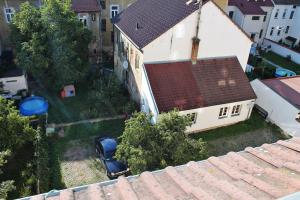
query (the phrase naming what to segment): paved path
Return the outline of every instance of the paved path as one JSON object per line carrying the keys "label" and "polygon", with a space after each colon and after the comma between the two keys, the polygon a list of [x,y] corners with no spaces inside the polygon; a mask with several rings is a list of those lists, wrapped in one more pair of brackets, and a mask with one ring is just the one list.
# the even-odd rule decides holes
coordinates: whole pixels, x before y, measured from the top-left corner
{"label": "paved path", "polygon": [[111,117],[107,117],[91,119],[84,120],[73,122],[65,123],[55,124],[56,123],[48,124],[47,128],[48,127],[49,128],[57,128],[66,127],[79,124],[92,123],[94,123],[104,121],[118,119],[126,118],[125,117],[124,115],[116,115],[118,116]]}
{"label": "paved path", "polygon": [[277,68],[284,69],[286,68],[284,68],[279,65],[278,65],[271,61],[265,58],[263,58],[263,60],[271,65],[272,65]]}

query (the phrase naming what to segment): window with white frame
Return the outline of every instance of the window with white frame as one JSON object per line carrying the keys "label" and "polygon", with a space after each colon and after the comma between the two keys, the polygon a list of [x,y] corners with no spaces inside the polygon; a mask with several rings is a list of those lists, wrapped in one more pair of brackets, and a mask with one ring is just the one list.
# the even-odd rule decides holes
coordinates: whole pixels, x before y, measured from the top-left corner
{"label": "window with white frame", "polygon": [[277,19],[279,14],[279,9],[277,9],[275,14],[274,18]]}
{"label": "window with white frame", "polygon": [[8,22],[9,24],[12,20],[14,16],[15,11],[14,8],[10,7],[6,8],[4,8],[4,12],[7,24]]}
{"label": "window with white frame", "polygon": [[293,18],[295,11],[291,11],[289,19],[293,19]]}
{"label": "window with white frame", "polygon": [[287,34],[288,34],[290,26],[287,26],[285,32]]}
{"label": "window with white frame", "polygon": [[282,19],[285,19],[287,11],[287,9],[284,9],[283,16],[282,14]]}
{"label": "window with white frame", "polygon": [[223,118],[227,117],[228,113],[228,111],[229,107],[223,107],[221,108],[220,109],[219,114],[219,118]]}
{"label": "window with white frame", "polygon": [[87,16],[78,16],[79,20],[84,26],[85,27],[87,27]]}
{"label": "window with white frame", "polygon": [[233,106],[231,113],[232,116],[236,116],[240,114],[241,110],[241,105],[237,105]]}
{"label": "window with white frame", "polygon": [[300,124],[300,113],[299,111],[297,118],[296,116],[296,122],[297,120]]}
{"label": "window with white frame", "polygon": [[197,120],[197,113],[190,113],[186,115],[191,119],[193,125],[194,124],[195,124]]}
{"label": "window with white frame", "polygon": [[119,11],[119,5],[111,5],[110,8],[110,17],[113,18],[118,15]]}

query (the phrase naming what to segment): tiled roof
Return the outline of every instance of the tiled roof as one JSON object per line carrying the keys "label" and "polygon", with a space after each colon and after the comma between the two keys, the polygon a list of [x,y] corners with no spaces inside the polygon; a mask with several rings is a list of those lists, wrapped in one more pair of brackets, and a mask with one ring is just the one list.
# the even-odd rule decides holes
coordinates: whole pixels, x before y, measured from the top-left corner
{"label": "tiled roof", "polygon": [[72,3],[71,8],[76,12],[99,12],[100,10],[100,5],[99,5],[97,0],[72,0]]}
{"label": "tiled roof", "polygon": [[258,199],[263,200],[276,199],[296,192],[300,190],[300,138],[292,138],[292,139],[271,144],[265,144],[260,147],[254,148],[248,147],[244,151],[235,153],[231,152],[226,155],[219,157],[210,157],[209,159],[197,162],[192,161],[184,165],[175,167],[168,167],[162,170],[153,172],[145,172],[140,175],[126,178],[120,176],[117,180],[74,188],[51,193],[45,198],[46,194],[32,197],[26,199],[69,200],[97,200],[175,200],[194,200],[198,199],[211,200],[213,199],[218,200],[233,199],[240,200],[253,200]]}
{"label": "tiled roof", "polygon": [[275,4],[280,5],[298,5],[299,7],[300,3],[300,0],[273,0]]}
{"label": "tiled roof", "polygon": [[258,1],[252,0],[229,0],[228,5],[232,6],[236,6],[243,14],[248,15],[264,15],[266,14],[261,7],[263,6],[268,7],[273,7],[273,4],[271,0],[256,0]]}
{"label": "tiled roof", "polygon": [[117,17],[114,21],[117,27],[121,29],[138,47],[142,48],[144,47],[158,37],[192,13],[198,9],[199,4],[192,3],[188,5],[186,5],[187,0],[138,0],[131,5],[121,13]]}
{"label": "tiled roof", "polygon": [[268,79],[262,80],[262,82],[274,91],[285,99],[296,107],[300,109],[300,76],[293,76],[295,77],[276,78],[272,79]]}
{"label": "tiled roof", "polygon": [[166,112],[178,107],[181,110],[188,110],[197,108],[210,106],[236,102],[246,100],[255,99],[256,95],[251,87],[249,82],[236,57],[226,57],[228,58],[206,59],[198,60],[197,64],[192,65],[191,61],[178,62],[154,64],[145,64],[145,67],[151,88],[158,108],[159,112]]}

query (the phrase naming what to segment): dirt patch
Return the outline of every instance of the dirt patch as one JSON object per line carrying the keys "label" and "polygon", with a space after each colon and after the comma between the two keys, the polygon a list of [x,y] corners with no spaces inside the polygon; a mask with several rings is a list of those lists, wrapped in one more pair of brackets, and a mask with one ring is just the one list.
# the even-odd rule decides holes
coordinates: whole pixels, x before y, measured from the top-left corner
{"label": "dirt patch", "polygon": [[239,135],[224,137],[219,138],[212,140],[207,141],[210,154],[214,156],[218,156],[227,154],[228,152],[233,151],[235,152],[244,150],[246,147],[250,146],[255,147],[260,146],[265,143],[273,143],[279,140],[278,135],[272,128],[265,128],[254,131],[247,132]]}
{"label": "dirt patch", "polygon": [[67,147],[68,147],[64,154],[63,159],[64,159],[61,163],[61,168],[62,172],[63,180],[66,186],[67,187],[71,187],[88,184],[104,181],[108,179],[106,175],[105,170],[93,151],[94,149],[92,140],[88,142],[84,142],[79,140],[73,140],[67,143]]}

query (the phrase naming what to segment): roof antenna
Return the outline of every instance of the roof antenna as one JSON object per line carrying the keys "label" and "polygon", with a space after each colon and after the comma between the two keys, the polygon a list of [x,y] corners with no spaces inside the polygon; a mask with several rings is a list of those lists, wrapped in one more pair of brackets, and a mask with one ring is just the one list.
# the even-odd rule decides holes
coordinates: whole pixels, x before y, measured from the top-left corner
{"label": "roof antenna", "polygon": [[198,16],[197,19],[196,34],[192,39],[192,47],[191,60],[193,65],[197,63],[197,60],[199,48],[200,39],[198,38],[200,22],[201,15],[202,3],[203,3],[202,0],[197,0],[197,2],[199,2]]}

